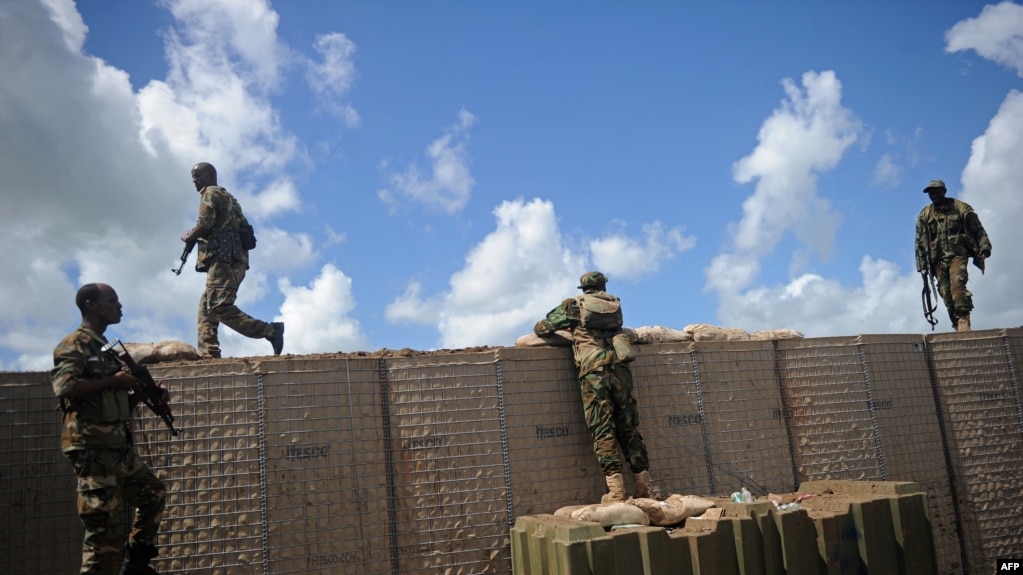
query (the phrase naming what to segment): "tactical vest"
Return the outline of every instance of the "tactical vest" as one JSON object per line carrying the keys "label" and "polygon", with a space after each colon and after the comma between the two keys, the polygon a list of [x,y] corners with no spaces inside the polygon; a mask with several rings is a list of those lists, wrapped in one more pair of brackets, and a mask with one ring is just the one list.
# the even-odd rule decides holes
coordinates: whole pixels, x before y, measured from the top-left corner
{"label": "tactical vest", "polygon": [[957,199],[952,198],[952,209],[947,211],[935,210],[932,204],[925,207],[921,216],[927,227],[926,245],[928,252],[928,264],[933,265],[944,257],[955,256],[970,257],[979,254],[979,247],[977,239],[973,237],[967,227],[966,218],[971,211],[966,204]]}

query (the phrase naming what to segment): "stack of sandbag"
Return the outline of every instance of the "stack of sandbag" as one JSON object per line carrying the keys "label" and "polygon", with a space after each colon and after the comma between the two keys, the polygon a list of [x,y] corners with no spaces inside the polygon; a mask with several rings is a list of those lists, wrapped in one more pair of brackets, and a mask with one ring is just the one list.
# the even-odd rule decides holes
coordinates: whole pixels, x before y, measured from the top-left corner
{"label": "stack of sandbag", "polygon": [[572,345],[572,337],[571,332],[564,330],[560,330],[552,334],[545,336],[539,336],[534,333],[524,335],[516,339],[515,344],[516,347],[541,347],[545,346],[566,347]]}
{"label": "stack of sandbag", "polygon": [[630,499],[628,503],[642,510],[649,519],[650,525],[659,526],[668,526],[680,524],[688,518],[699,516],[709,509],[715,506],[714,502],[697,496],[673,494],[663,501],[659,501],[655,499],[639,498]]}
{"label": "stack of sandbag", "polygon": [[137,365],[145,365],[170,361],[193,360],[199,359],[199,355],[194,347],[182,341],[164,341],[155,343],[125,343],[124,346]]}
{"label": "stack of sandbag", "polygon": [[693,334],[685,331],[661,326],[643,326],[635,328],[636,338],[633,343],[645,344],[682,342],[693,341]]}
{"label": "stack of sandbag", "polygon": [[800,339],[804,337],[802,333],[788,328],[758,331],[751,333],[740,328],[734,328],[715,326],[708,324],[691,324],[685,327],[683,331],[692,334],[694,340],[698,342],[705,341],[746,341],[755,340],[760,341],[790,339]]}
{"label": "stack of sandbag", "polygon": [[624,502],[605,503],[565,506],[554,512],[554,516],[595,522],[606,528],[618,525],[639,525],[670,526],[680,524],[690,517],[697,517],[716,505],[713,501],[690,495],[673,494],[663,501],[644,498],[631,498]]}

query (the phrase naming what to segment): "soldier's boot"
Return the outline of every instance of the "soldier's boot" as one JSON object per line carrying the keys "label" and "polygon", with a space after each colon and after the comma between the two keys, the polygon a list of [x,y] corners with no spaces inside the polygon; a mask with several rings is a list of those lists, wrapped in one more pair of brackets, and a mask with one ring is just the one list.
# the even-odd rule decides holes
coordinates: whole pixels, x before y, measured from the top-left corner
{"label": "soldier's boot", "polygon": [[607,476],[605,478],[609,493],[602,496],[601,503],[625,502],[625,494],[623,477],[621,473],[615,473],[615,474]]}
{"label": "soldier's boot", "polygon": [[273,330],[271,335],[265,338],[271,342],[273,349],[274,356],[280,356],[284,343],[284,332],[285,328],[283,322],[274,322],[270,324]]}
{"label": "soldier's boot", "polygon": [[970,313],[964,314],[959,314],[957,319],[956,330],[958,332],[967,332],[971,331]]}
{"label": "soldier's boot", "polygon": [[133,542],[129,542],[126,547],[120,575],[158,575],[158,573],[148,564],[150,560],[159,554],[155,546]]}
{"label": "soldier's boot", "polygon": [[636,485],[635,498],[648,498],[652,499],[663,500],[664,496],[659,488],[653,484],[648,471],[645,470],[634,475]]}

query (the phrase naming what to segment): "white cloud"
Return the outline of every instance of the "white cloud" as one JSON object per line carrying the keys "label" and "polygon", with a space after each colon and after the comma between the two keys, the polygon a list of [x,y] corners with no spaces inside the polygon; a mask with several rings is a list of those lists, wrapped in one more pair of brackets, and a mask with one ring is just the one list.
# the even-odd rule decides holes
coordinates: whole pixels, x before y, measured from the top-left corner
{"label": "white cloud", "polygon": [[872,177],[872,183],[877,186],[888,188],[895,188],[900,184],[903,171],[902,167],[898,165],[891,154],[885,153],[879,160],[874,169]]}
{"label": "white cloud", "polygon": [[313,47],[324,59],[319,63],[311,61],[307,63],[307,77],[310,87],[319,99],[319,105],[341,120],[349,127],[354,127],[360,124],[359,113],[343,99],[351,89],[356,76],[356,72],[353,58],[357,45],[340,32],[318,36]]}
{"label": "white cloud", "polygon": [[694,247],[696,242],[695,237],[684,235],[682,227],[665,230],[660,221],[643,225],[643,239],[639,240],[620,233],[611,234],[591,241],[590,246],[594,266],[610,277],[628,277],[634,280],[657,273],[662,262]]}
{"label": "white cloud", "polygon": [[349,317],[350,312],[355,309],[356,304],[352,291],[352,280],[332,264],[325,264],[310,286],[293,286],[286,278],[279,280],[279,288],[286,297],[276,320],[285,322],[286,351],[297,354],[325,352],[361,350],[366,348],[367,342],[356,319]]}
{"label": "white cloud", "polygon": [[444,134],[427,147],[426,153],[432,164],[429,176],[424,177],[416,164],[409,165],[404,172],[392,174],[387,177],[389,187],[378,191],[378,197],[392,208],[396,208],[406,200],[440,209],[450,214],[458,213],[467,203],[475,183],[470,173],[466,145],[470,136],[469,132],[476,120],[475,116],[463,108],[459,113],[458,122],[446,129]]}
{"label": "white cloud", "polygon": [[1023,76],[1023,6],[1007,1],[998,4],[985,6],[978,17],[962,20],[945,33],[946,51],[951,53],[973,49],[979,55],[1016,71],[1017,75]]}
{"label": "white cloud", "polygon": [[516,337],[531,331],[533,324],[564,299],[575,294],[579,276],[588,269],[591,261],[610,266],[601,269],[617,279],[636,279],[656,272],[663,261],[690,248],[695,240],[683,234],[680,227],[664,230],[660,221],[643,226],[644,236],[641,240],[617,234],[598,240],[583,240],[580,250],[564,245],[553,203],[540,199],[503,201],[494,211],[497,227],[468,253],[464,267],[451,276],[449,291],[423,298],[421,283],[413,281],[387,308],[387,319],[392,322],[435,324],[441,336],[440,345],[449,349],[480,345],[510,345]]}

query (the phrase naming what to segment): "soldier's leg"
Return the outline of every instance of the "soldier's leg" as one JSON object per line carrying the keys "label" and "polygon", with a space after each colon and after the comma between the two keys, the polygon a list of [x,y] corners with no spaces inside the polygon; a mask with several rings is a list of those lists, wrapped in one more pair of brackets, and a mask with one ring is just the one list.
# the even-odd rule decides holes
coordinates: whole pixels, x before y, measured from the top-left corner
{"label": "soldier's leg", "polygon": [[968,258],[962,257],[954,257],[949,267],[949,271],[950,295],[956,316],[969,315],[973,308],[972,293],[967,290],[968,274]]}
{"label": "soldier's leg", "polygon": [[953,296],[952,297],[950,270],[950,261],[943,261],[938,265],[937,276],[937,285],[939,294],[942,298],[954,330],[956,326],[957,320]]}
{"label": "soldier's leg", "polygon": [[124,481],[124,500],[135,509],[135,514],[130,535],[131,541],[147,545],[155,545],[157,535],[165,506],[166,488],[164,484],[132,451],[128,456],[128,473]]}
{"label": "soldier's leg", "polygon": [[207,291],[211,291],[208,306],[210,315],[216,320],[237,332],[249,338],[267,338],[273,336],[273,328],[270,323],[251,317],[235,305],[238,289],[245,276],[245,264],[224,265],[215,263],[208,272]]}
{"label": "soldier's leg", "polygon": [[109,450],[79,450],[68,454],[77,479],[78,513],[84,527],[81,574],[96,575],[115,575],[119,572],[123,555],[124,537],[123,504],[120,482],[123,476],[123,469],[119,466],[121,456]]}
{"label": "soldier's leg", "polygon": [[610,380],[612,397],[614,402],[614,426],[617,440],[633,472],[638,473],[649,468],[648,454],[642,436],[639,431],[639,416],[637,403],[632,394],[632,378],[631,371],[627,365],[619,364],[613,367]]}
{"label": "soldier's leg", "polygon": [[197,323],[198,331],[198,352],[201,357],[221,357],[221,351],[219,346],[218,331],[219,321],[216,320],[209,311],[209,303],[213,290],[207,285],[203,292],[199,303]]}
{"label": "soldier's leg", "polygon": [[617,451],[617,444],[614,428],[614,409],[607,380],[609,376],[605,371],[592,372],[579,379],[580,383],[585,420],[593,438],[594,451],[605,477],[621,472],[622,464]]}

